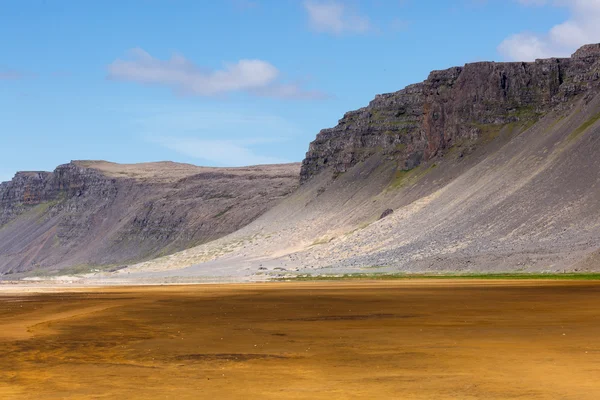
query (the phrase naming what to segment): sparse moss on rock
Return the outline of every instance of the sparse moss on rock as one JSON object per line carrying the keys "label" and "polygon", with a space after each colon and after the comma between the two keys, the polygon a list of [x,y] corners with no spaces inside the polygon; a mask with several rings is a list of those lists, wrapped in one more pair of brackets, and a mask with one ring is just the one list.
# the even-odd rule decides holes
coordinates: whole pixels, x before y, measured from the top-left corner
{"label": "sparse moss on rock", "polygon": [[[325,169],[330,168],[337,172],[343,172],[379,151],[397,160],[402,169],[410,169],[441,154],[455,143],[497,133],[507,124],[518,122],[527,129],[551,109],[564,107],[567,102],[580,94],[596,90],[600,79],[600,44],[583,46],[570,58],[555,58],[526,63],[520,62],[503,63],[479,62],[432,72],[424,82],[408,86],[398,92],[378,95],[366,107],[345,114],[336,127],[322,130],[311,144],[302,165],[301,178],[303,182]],[[411,145],[402,148],[398,145],[407,143]]]}

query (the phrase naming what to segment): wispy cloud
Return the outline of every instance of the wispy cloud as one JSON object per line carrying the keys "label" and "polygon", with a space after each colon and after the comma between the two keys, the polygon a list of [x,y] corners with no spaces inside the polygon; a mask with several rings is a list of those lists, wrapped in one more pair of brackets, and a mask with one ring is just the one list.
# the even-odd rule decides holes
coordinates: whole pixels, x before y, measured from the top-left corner
{"label": "wispy cloud", "polygon": [[302,134],[295,125],[278,116],[265,114],[258,114],[248,110],[200,110],[175,108],[171,106],[163,108],[150,106],[129,110],[132,125],[129,130],[138,133],[144,141],[172,150],[183,155],[200,160],[200,164],[223,166],[239,166],[290,162],[285,156],[281,156],[281,143],[285,143]]}
{"label": "wispy cloud", "polygon": [[302,89],[298,84],[280,82],[280,72],[274,65],[262,60],[243,59],[235,63],[225,64],[221,70],[212,70],[198,66],[181,55],[175,53],[169,60],[159,60],[140,48],[136,48],[129,51],[128,59],[117,59],[108,66],[108,78],[113,80],[130,81],[145,84],[163,85],[169,87],[178,94],[184,95],[215,96],[238,92],[243,92],[254,95],[263,95],[280,98],[299,99],[318,99],[326,97],[324,93]]}
{"label": "wispy cloud", "polygon": [[350,11],[348,7],[340,2],[329,0],[322,1],[312,0],[305,0],[304,7],[307,13],[309,21],[309,26],[316,32],[338,35],[349,33],[360,34],[368,32],[373,29],[369,17]]}
{"label": "wispy cloud", "polygon": [[538,58],[561,57],[568,57],[579,47],[585,44],[600,42],[600,4],[600,0],[516,0],[524,6],[548,6],[567,7],[570,12],[568,19],[561,23],[552,27],[548,32],[541,34],[526,32],[517,33],[506,38],[498,47],[499,53],[509,60],[530,61]]}
{"label": "wispy cloud", "polygon": [[298,128],[283,118],[275,115],[261,114],[245,110],[201,110],[179,107],[167,107],[143,106],[125,110],[129,116],[133,129],[140,131],[147,135],[156,135],[161,136],[167,133],[175,133],[179,135],[186,135],[190,134],[222,137],[247,139],[249,137],[267,137],[269,140],[260,140],[271,142],[300,134]]}
{"label": "wispy cloud", "polygon": [[166,136],[151,138],[150,140],[160,145],[184,155],[219,165],[228,166],[244,166],[264,164],[272,164],[285,163],[290,161],[284,159],[257,154],[254,150],[248,146],[252,142],[241,140],[220,140],[202,139],[190,137],[180,137]]}

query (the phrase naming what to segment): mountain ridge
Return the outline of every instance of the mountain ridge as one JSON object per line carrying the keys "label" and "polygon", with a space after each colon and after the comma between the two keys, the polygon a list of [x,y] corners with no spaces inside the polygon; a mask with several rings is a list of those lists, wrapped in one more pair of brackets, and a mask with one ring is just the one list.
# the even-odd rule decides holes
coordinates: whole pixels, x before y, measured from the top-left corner
{"label": "mountain ridge", "polygon": [[469,63],[464,66],[432,71],[424,82],[410,85],[397,92],[377,95],[367,106],[354,111],[347,112],[335,127],[322,130],[311,144],[302,165],[301,178],[302,183],[326,168],[331,167],[338,174],[378,152],[383,152],[390,158],[397,160],[400,169],[409,170],[437,156],[458,142],[472,140],[507,123],[534,121],[553,108],[563,106],[576,96],[598,88],[600,44],[592,44],[581,47],[569,58],[539,59],[533,62],[510,62],[506,63],[486,62]]}
{"label": "mountain ridge", "polygon": [[[59,187],[77,201],[63,202],[62,222],[32,236],[30,228],[41,226],[31,209],[41,206],[37,199],[46,192],[40,189],[53,176],[37,172],[20,174],[16,180],[38,182],[19,192],[7,190],[7,185],[0,186],[1,218],[13,218],[0,227],[0,270],[18,270],[52,246],[51,239],[61,227],[66,236],[83,227],[105,221],[111,246],[93,248],[92,261],[110,265],[104,254],[129,254],[130,249],[146,249],[145,257],[131,257],[127,267],[98,276],[109,279],[148,283],[178,278],[250,280],[304,274],[375,272],[483,272],[600,271],[600,169],[600,98],[600,44],[582,46],[571,58],[537,60],[532,63],[475,63],[431,73],[428,80],[393,93],[376,96],[367,107],[346,113],[336,127],[322,130],[311,144],[302,164],[254,167],[217,171],[174,165],[163,175],[153,170],[157,165],[130,167],[103,162],[70,166],[67,170],[82,168],[90,174],[83,181],[76,178]],[[219,236],[204,235],[201,243],[186,242],[170,248],[164,237],[188,231],[175,205],[184,200],[188,211],[208,202],[213,208],[202,221],[238,216],[232,221],[219,221]],[[73,215],[86,207],[86,187],[96,180],[120,183],[115,197],[110,185],[99,185],[98,194],[108,200],[97,207],[115,212],[131,202],[137,211],[128,214],[128,228],[122,230],[116,219],[95,219],[86,213]],[[36,236],[45,242],[21,251],[26,257],[15,257],[9,245]],[[206,190],[205,183],[216,178],[236,189],[223,198],[218,190]],[[69,264],[45,255],[46,268],[65,269],[81,259],[70,253]],[[145,194],[141,184],[168,191],[149,203],[140,200]],[[29,211],[16,217],[21,207],[8,207],[5,200],[16,195]],[[50,220],[58,208],[44,206],[44,218]],[[14,240],[6,232],[21,234]],[[182,179],[171,181],[179,173]]]}
{"label": "mountain ridge", "polygon": [[0,185],[0,272],[24,272],[34,269],[61,268],[86,265],[100,266],[126,263],[180,250],[230,233],[251,221],[293,190],[296,186],[299,164],[229,168],[198,167],[188,164],[168,163],[151,163],[123,165],[101,161],[74,161],[59,166],[52,172],[20,172],[10,181]]}
{"label": "mountain ridge", "polygon": [[[461,101],[474,104],[473,97],[434,92],[433,96],[441,110],[436,122],[424,127],[422,117],[425,113],[421,85],[412,85],[400,92],[401,101],[396,102],[398,94],[380,95],[367,107],[346,114],[337,127],[322,130],[312,144],[302,165],[301,187],[272,209],[242,229],[215,241],[168,256],[132,266],[127,272],[132,279],[163,279],[174,275],[192,277],[217,275],[234,276],[238,279],[290,276],[301,274],[390,273],[600,271],[600,218],[596,212],[600,198],[600,163],[594,155],[600,151],[600,44],[583,46],[571,59],[539,60],[533,63],[473,63],[466,69],[487,71],[484,79],[463,82],[468,94],[479,93],[481,99],[500,93],[500,104],[479,101],[477,110],[454,108]],[[505,83],[512,91],[526,89],[515,98],[536,99],[541,96],[547,100],[523,110],[507,108],[500,74],[494,73],[507,65],[534,69],[547,78],[541,89],[532,90],[539,82],[526,80],[524,86],[512,85],[509,78]],[[475,125],[467,120],[464,127],[467,136],[449,136],[451,142],[444,142],[444,121],[454,122],[473,112],[486,116]],[[394,137],[411,141],[398,149],[386,131],[398,118],[411,129],[407,134]],[[570,64],[570,72],[550,78],[560,64]],[[421,151],[422,157],[411,165],[407,151]],[[451,77],[458,83],[458,76],[469,77],[464,71]],[[386,118],[372,119],[378,113],[387,113]],[[387,218],[379,218],[387,210],[394,210]],[[398,117],[394,106],[403,109]],[[374,105],[384,105],[383,110],[374,109]],[[427,113],[433,120],[432,106]],[[455,68],[440,74],[452,74]]]}

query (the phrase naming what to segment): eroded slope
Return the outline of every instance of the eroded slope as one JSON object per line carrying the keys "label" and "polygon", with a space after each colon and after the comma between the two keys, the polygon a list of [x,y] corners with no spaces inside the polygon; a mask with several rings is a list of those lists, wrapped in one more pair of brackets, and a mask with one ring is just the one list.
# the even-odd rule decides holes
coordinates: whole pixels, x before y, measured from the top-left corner
{"label": "eroded slope", "polygon": [[58,167],[54,172],[19,172],[12,181],[0,185],[0,273],[7,274],[32,270],[61,269],[68,267],[73,271],[85,271],[97,266],[108,265],[118,268],[122,264],[167,254],[221,237],[238,229],[252,221],[297,188],[299,164],[234,168],[206,168],[168,162],[126,165],[97,161],[76,161]]}
{"label": "eroded slope", "polygon": [[[311,272],[325,273],[393,271],[530,271],[599,270],[600,246],[600,186],[600,98],[598,94],[600,63],[600,45],[589,45],[581,49],[570,59],[539,60],[534,63],[477,63],[432,74],[426,82],[389,95],[379,96],[368,107],[346,115],[336,128],[322,131],[311,145],[302,169],[302,186],[293,195],[240,231],[211,243],[128,269],[138,277],[193,276],[253,276]],[[394,213],[379,221],[379,216],[389,208]]]}

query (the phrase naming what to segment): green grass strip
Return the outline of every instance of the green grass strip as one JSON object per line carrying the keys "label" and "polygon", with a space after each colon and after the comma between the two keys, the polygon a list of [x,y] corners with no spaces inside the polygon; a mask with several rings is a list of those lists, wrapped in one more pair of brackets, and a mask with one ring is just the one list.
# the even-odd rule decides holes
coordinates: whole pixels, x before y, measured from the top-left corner
{"label": "green grass strip", "polygon": [[461,280],[467,279],[478,280],[600,280],[600,273],[466,273],[444,274],[446,273],[435,274],[385,273],[352,273],[354,274],[332,275],[302,275],[276,279],[282,281],[326,281],[349,280],[410,280],[423,279],[446,280],[456,279]]}

